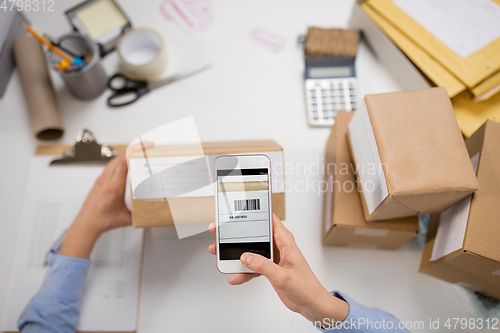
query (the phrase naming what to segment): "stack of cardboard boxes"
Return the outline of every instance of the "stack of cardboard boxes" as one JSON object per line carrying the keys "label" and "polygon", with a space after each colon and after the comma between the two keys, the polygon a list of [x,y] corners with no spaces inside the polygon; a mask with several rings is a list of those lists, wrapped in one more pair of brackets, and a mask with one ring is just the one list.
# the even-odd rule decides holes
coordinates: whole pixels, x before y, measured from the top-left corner
{"label": "stack of cardboard boxes", "polygon": [[356,113],[339,112],[327,144],[325,177],[330,189],[325,196],[323,240],[324,245],[351,246],[386,249],[395,249],[410,239],[418,232],[418,214],[433,214],[420,268],[421,272],[464,286],[493,297],[500,298],[500,205],[500,170],[498,166],[500,162],[500,124],[488,121],[464,143],[448,95],[444,88],[427,89],[366,96]]}
{"label": "stack of cardboard boxes", "polygon": [[500,140],[500,124],[488,120],[476,133],[466,140],[466,145],[473,165],[476,170],[480,188],[472,195],[466,198],[440,214],[433,215],[421,262],[420,271],[449,282],[455,283],[495,298],[500,299],[500,170],[500,148],[498,144]]}
{"label": "stack of cardboard boxes", "polygon": [[[389,249],[396,248],[410,239],[418,232],[418,215],[443,211],[478,189],[478,184],[446,90],[442,88],[428,89],[366,96],[354,115],[340,113],[327,146],[327,161],[349,164],[350,175],[333,174],[326,170],[327,182],[334,183],[325,199],[325,220],[324,245],[359,245]],[[345,181],[355,181],[357,190],[354,194],[345,192]],[[348,224],[352,230],[351,237],[358,236],[349,241],[339,234]],[[341,203],[348,200],[350,205]],[[336,179],[344,184],[336,184]]]}

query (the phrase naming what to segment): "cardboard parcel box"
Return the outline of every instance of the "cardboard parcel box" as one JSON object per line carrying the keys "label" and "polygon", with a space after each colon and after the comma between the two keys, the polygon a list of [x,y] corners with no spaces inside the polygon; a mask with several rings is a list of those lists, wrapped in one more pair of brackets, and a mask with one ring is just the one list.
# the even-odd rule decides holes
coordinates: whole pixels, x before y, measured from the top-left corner
{"label": "cardboard parcel box", "polygon": [[384,249],[395,249],[414,237],[419,230],[418,216],[373,222],[368,222],[364,218],[360,195],[357,190],[357,182],[353,171],[353,167],[346,136],[349,122],[353,115],[353,112],[339,112],[326,146],[325,171],[325,180],[327,184],[327,191],[324,198],[324,214],[323,245],[349,246]]}
{"label": "cardboard parcel box", "polygon": [[466,141],[467,147],[473,164],[477,169],[477,173],[480,189],[447,210],[440,214],[433,215],[419,271],[450,282],[455,283],[493,297],[500,299],[500,167],[500,124],[488,120],[481,128]]}
{"label": "cardboard parcel box", "polygon": [[479,188],[451,103],[445,88],[431,88],[429,89],[370,95],[366,95],[349,124],[348,138],[353,160],[356,166],[356,176],[361,185],[363,210],[367,220],[372,221],[441,212],[472,193]]}
{"label": "cardboard parcel box", "polygon": [[[185,194],[172,198],[164,198],[155,191],[151,191],[151,196],[146,199],[136,199],[132,193],[132,219],[134,227],[139,228],[166,226],[174,225],[172,210],[175,210],[175,225],[184,224],[207,224],[215,221],[215,185],[212,183],[208,185]],[[267,141],[216,142],[208,143],[202,143],[203,152],[208,159],[204,159],[199,171],[207,175],[207,170],[213,178],[213,162],[217,156],[229,154],[265,154],[271,159],[272,199],[272,205],[273,211],[280,219],[285,220],[285,207],[283,149],[275,141]],[[176,146],[160,146],[147,149],[147,158],[152,168],[168,165],[179,165],[197,156],[193,156],[197,150],[184,145]],[[134,184],[134,175],[140,175],[148,172],[147,167],[143,162],[145,159],[142,150],[128,155],[132,190],[139,184]],[[195,170],[190,176],[198,176]],[[179,173],[183,171],[183,167],[178,169]],[[140,163],[133,163],[135,158]]]}

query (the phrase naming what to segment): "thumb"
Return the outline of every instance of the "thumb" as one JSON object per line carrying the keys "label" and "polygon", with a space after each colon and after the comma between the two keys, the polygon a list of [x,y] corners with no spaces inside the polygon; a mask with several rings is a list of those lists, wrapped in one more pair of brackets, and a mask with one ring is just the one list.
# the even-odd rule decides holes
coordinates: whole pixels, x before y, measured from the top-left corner
{"label": "thumb", "polygon": [[260,255],[252,253],[243,253],[240,259],[243,265],[248,268],[255,272],[263,275],[271,281],[277,279],[280,274],[283,268],[277,265],[272,261]]}

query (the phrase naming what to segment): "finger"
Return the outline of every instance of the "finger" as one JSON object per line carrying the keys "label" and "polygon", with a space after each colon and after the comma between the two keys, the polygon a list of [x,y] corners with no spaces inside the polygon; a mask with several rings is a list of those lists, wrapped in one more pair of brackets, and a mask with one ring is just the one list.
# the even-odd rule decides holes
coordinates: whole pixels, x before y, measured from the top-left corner
{"label": "finger", "polygon": [[119,219],[117,225],[116,225],[112,227],[118,227],[127,226],[132,224],[132,216],[130,211],[125,207],[125,211],[121,214]]}
{"label": "finger", "polygon": [[124,153],[122,153],[113,159],[118,160],[116,161],[116,165],[113,172],[111,180],[118,183],[123,186],[123,191],[125,187],[126,177],[128,170],[126,159],[126,157]]}
{"label": "finger", "polygon": [[273,213],[273,221],[272,219],[273,225],[273,232],[282,231],[286,230],[287,231],[289,232],[288,229],[286,229],[279,218]]}
{"label": "finger", "polygon": [[274,263],[279,264],[281,259],[280,251],[276,243],[277,242],[273,242],[273,261]]}
{"label": "finger", "polygon": [[214,255],[216,255],[216,246],[215,244],[211,244],[210,246],[209,244],[208,251],[208,252]]}
{"label": "finger", "polygon": [[241,273],[228,279],[229,284],[234,285],[239,285],[247,282],[261,275],[262,274],[252,273]]}
{"label": "finger", "polygon": [[101,175],[101,177],[105,179],[109,179],[112,174],[114,169],[117,162],[116,160],[115,162],[115,157],[108,162]]}
{"label": "finger", "polygon": [[273,214],[273,231],[274,241],[278,248],[282,248],[284,245],[291,244],[289,243],[295,244],[295,240],[292,233],[283,225],[281,221],[277,216]]}
{"label": "finger", "polygon": [[118,157],[121,155],[118,155],[118,156],[112,159],[109,163],[109,172],[107,175],[107,179],[108,181],[115,180],[115,175],[119,166],[119,161]]}
{"label": "finger", "polygon": [[250,269],[256,273],[261,274],[265,276],[270,280],[279,279],[283,271],[283,268],[277,265],[272,261],[260,255],[246,252],[241,255],[240,260],[244,266]]}
{"label": "finger", "polygon": [[153,142],[147,142],[147,141],[135,145],[129,146],[128,146],[126,150],[127,152],[128,153],[140,151],[144,149],[147,149],[152,148],[155,146]]}
{"label": "finger", "polygon": [[210,223],[208,227],[209,232],[213,234],[217,233],[216,232],[216,227],[215,223]]}

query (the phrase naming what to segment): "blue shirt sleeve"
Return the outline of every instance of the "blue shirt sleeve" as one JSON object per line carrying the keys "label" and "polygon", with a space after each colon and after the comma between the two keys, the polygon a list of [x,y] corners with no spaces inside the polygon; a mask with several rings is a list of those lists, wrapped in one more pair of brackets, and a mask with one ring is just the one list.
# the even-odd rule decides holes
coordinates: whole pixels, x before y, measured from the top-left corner
{"label": "blue shirt sleeve", "polygon": [[56,332],[54,333],[72,332],[76,332],[80,309],[80,305],[86,276],[91,260],[64,256],[57,254],[53,254],[49,259],[49,267],[42,285],[38,292],[32,299],[21,315],[18,322],[18,327],[20,332],[25,333]]}
{"label": "blue shirt sleeve", "polygon": [[319,328],[320,331],[330,333],[330,332],[369,333],[409,333],[401,321],[389,313],[377,308],[369,308],[360,304],[353,299],[346,295],[337,291],[332,291],[332,295],[347,302],[349,306],[349,312],[345,320],[340,323],[332,323],[332,321],[327,321],[322,324],[323,328]]}

